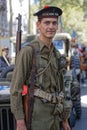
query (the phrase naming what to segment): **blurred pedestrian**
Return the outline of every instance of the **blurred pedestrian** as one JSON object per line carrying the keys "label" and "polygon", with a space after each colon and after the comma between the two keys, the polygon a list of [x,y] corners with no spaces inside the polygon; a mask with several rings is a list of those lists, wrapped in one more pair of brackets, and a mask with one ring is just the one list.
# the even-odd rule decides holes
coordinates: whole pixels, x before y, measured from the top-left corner
{"label": "blurred pedestrian", "polygon": [[76,73],[77,79],[80,83],[80,71],[81,73],[80,66],[80,57],[77,49],[78,48],[74,49],[73,54],[70,58],[70,68],[72,71],[74,68]]}

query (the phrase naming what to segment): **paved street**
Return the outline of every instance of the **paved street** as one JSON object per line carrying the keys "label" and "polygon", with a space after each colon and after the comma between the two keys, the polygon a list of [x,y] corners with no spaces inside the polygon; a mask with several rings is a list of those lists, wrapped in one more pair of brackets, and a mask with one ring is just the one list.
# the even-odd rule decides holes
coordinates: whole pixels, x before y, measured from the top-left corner
{"label": "paved street", "polygon": [[77,120],[76,124],[74,128],[71,130],[87,130],[87,84],[84,85],[86,86],[82,86],[81,89],[81,101],[82,111],[82,115],[80,120]]}

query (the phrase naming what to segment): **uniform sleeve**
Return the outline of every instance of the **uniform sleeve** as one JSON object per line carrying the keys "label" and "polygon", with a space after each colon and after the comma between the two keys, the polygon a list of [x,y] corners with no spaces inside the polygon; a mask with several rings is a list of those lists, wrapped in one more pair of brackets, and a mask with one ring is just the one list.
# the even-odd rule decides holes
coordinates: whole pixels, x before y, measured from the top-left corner
{"label": "uniform sleeve", "polygon": [[11,85],[10,94],[11,110],[14,115],[16,119],[23,119],[24,117],[23,107],[22,100],[22,94],[21,94],[23,89],[23,85],[24,85],[29,75],[31,69],[32,55],[32,48],[30,47],[26,47],[22,49],[21,50],[17,56],[16,61],[16,62],[12,78]]}
{"label": "uniform sleeve", "polygon": [[62,115],[62,120],[65,120],[69,118],[72,106],[72,101],[70,100],[64,100],[64,109]]}

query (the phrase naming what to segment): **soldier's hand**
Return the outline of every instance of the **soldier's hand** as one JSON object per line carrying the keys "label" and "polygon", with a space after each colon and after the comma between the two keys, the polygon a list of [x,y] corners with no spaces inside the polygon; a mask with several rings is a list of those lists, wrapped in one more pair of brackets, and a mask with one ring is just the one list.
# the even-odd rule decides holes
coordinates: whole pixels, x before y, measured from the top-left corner
{"label": "soldier's hand", "polygon": [[17,129],[15,130],[27,130],[24,119],[19,119],[21,120],[17,120]]}
{"label": "soldier's hand", "polygon": [[62,120],[62,126],[64,130],[71,130],[70,126],[69,125],[68,120],[64,120],[63,122]]}

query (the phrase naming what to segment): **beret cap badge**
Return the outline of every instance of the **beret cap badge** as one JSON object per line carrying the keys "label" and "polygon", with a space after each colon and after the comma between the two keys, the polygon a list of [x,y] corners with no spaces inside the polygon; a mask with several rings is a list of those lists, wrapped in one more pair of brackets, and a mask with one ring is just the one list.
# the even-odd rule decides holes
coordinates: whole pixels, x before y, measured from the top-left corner
{"label": "beret cap badge", "polygon": [[44,8],[49,8],[49,6],[44,6]]}

